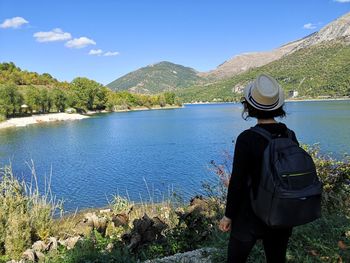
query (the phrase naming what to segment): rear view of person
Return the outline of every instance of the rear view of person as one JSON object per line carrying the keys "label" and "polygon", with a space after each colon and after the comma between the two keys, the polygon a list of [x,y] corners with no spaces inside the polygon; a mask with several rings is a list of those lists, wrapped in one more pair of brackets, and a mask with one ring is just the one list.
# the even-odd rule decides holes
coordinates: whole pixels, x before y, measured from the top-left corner
{"label": "rear view of person", "polygon": [[[287,246],[294,225],[304,224],[320,217],[320,201],[321,185],[317,178],[316,171],[312,159],[300,148],[294,132],[287,128],[285,124],[276,121],[275,117],[285,117],[284,104],[284,92],[275,79],[263,73],[245,88],[242,103],[244,107],[242,115],[244,119],[251,117],[258,119],[255,127],[244,131],[237,137],[234,153],[233,167],[228,189],[225,216],[221,219],[219,227],[222,231],[231,231],[228,249],[228,262],[237,263],[246,262],[250,252],[258,239],[262,239],[267,263],[281,263],[285,262]],[[271,154],[280,143],[288,151],[277,154],[295,155],[295,160],[288,161],[288,158],[278,156],[279,160],[276,167],[271,170],[291,166],[295,163],[299,163],[300,167],[294,168],[293,172],[283,172],[276,175],[264,175],[271,165],[266,159],[273,158]],[[286,179],[287,190],[277,190],[282,196],[274,195],[274,190],[263,191],[269,185],[282,185]],[[300,208],[298,220],[294,222],[284,215],[293,213],[293,209]],[[316,208],[310,209],[310,213],[302,211],[312,206]],[[271,183],[272,178],[280,181]],[[302,172],[294,172],[300,168]],[[293,152],[288,152],[291,148]]]}

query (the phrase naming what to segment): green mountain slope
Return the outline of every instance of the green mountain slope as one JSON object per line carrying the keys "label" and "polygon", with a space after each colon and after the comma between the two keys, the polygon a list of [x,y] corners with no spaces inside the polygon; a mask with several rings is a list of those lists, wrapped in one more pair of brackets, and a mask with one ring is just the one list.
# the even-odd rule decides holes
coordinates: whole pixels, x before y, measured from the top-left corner
{"label": "green mountain slope", "polygon": [[201,80],[197,73],[194,69],[175,64],[168,62],[161,62],[156,64],[147,66],[127,74],[124,76],[114,81],[107,85],[110,88],[114,90],[128,90],[132,92],[141,93],[152,93],[150,94],[158,93],[164,91],[171,91],[177,88],[185,88],[193,85]]}
{"label": "green mountain slope", "polygon": [[277,79],[286,91],[295,90],[299,92],[299,96],[311,97],[324,96],[350,96],[350,45],[342,41],[333,41],[319,44],[302,49],[295,52],[278,60],[257,68],[252,69],[228,79],[205,85],[198,85],[182,90],[178,89],[175,93],[186,102],[202,100],[203,101],[212,101],[216,99],[223,100],[230,100],[239,98],[242,90],[247,83],[252,80],[260,73],[268,73]]}

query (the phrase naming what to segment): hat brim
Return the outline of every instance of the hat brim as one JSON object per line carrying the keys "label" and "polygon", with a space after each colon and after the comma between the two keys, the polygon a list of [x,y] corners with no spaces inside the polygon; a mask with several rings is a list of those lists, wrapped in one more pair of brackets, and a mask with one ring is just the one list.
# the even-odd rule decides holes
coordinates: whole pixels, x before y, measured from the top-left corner
{"label": "hat brim", "polygon": [[277,104],[272,107],[268,108],[264,107],[264,105],[259,106],[259,103],[251,101],[249,94],[251,89],[254,84],[254,82],[252,82],[248,84],[244,90],[244,97],[247,103],[248,103],[253,107],[259,110],[266,111],[270,111],[275,110],[279,108],[284,105],[284,101],[285,97],[284,95],[284,91],[279,85],[279,93],[278,91],[279,96]]}

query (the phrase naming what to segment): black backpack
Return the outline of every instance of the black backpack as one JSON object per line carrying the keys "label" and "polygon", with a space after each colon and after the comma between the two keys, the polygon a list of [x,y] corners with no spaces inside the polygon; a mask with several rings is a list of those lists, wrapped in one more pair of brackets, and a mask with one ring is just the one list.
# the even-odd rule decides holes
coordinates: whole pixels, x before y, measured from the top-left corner
{"label": "black backpack", "polygon": [[274,136],[269,132],[261,127],[255,126],[250,129],[266,138],[269,142],[264,152],[263,156],[261,176],[255,192],[251,187],[251,202],[252,208],[257,217],[261,219],[267,225],[273,227],[290,227],[304,224],[313,221],[321,216],[321,204],[322,184],[319,180],[316,171],[315,165],[311,156],[294,141],[292,139],[292,132],[287,128],[288,137]]}

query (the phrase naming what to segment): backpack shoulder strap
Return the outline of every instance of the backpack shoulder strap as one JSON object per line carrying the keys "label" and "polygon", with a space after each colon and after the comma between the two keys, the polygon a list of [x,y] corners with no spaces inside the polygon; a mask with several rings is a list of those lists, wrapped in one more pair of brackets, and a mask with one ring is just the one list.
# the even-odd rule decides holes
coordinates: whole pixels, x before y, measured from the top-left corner
{"label": "backpack shoulder strap", "polygon": [[269,141],[273,140],[272,139],[272,134],[266,130],[258,126],[253,126],[255,127],[251,127],[250,130],[254,132],[259,134]]}

